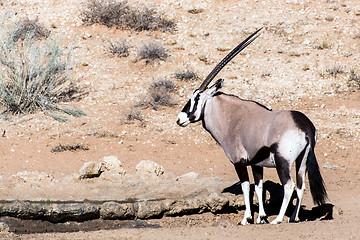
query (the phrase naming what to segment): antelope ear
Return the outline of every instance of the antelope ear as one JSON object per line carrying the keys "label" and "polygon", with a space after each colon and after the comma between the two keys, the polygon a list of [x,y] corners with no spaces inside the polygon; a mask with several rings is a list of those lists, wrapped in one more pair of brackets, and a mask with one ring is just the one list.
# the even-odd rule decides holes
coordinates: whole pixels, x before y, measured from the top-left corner
{"label": "antelope ear", "polygon": [[216,94],[217,92],[221,90],[224,84],[224,79],[219,79],[209,88],[208,93],[208,94],[212,96]]}

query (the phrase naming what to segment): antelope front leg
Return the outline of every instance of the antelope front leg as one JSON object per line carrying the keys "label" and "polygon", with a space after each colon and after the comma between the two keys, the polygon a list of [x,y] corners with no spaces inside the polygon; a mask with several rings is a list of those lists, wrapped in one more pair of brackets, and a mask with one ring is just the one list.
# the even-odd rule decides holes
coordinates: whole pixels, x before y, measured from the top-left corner
{"label": "antelope front leg", "polygon": [[244,181],[246,182],[242,182],[241,185],[243,193],[243,195],[245,203],[245,212],[244,217],[240,224],[243,225],[247,225],[253,223],[253,220],[251,212],[250,195],[250,185],[249,181]]}
{"label": "antelope front leg", "polygon": [[250,195],[250,187],[249,178],[246,166],[244,165],[239,164],[235,164],[235,168],[240,180],[241,184],[241,188],[242,188],[245,205],[245,212],[244,217],[240,224],[242,225],[246,225],[252,223],[253,223],[252,212],[251,214]]}

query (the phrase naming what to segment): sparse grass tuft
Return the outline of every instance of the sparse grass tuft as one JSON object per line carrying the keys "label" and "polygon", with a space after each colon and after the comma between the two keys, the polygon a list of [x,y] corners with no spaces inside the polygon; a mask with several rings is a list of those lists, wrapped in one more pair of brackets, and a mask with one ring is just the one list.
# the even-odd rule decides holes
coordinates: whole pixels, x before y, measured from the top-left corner
{"label": "sparse grass tuft", "polygon": [[316,49],[320,50],[329,49],[331,48],[331,45],[327,40],[323,39],[321,40],[316,43],[315,43],[313,47]]}
{"label": "sparse grass tuft", "polygon": [[360,88],[360,76],[355,69],[350,69],[349,81],[355,85],[355,88],[356,86],[359,90]]}
{"label": "sparse grass tuft", "polygon": [[310,68],[309,64],[305,63],[302,68],[303,71],[307,71],[311,69]]}
{"label": "sparse grass tuft", "polygon": [[338,74],[343,74],[344,72],[344,70],[342,66],[338,64],[334,64],[334,66],[332,68],[326,69],[326,73],[336,78]]}
{"label": "sparse grass tuft", "polygon": [[173,97],[173,93],[176,89],[176,85],[170,80],[165,79],[161,79],[156,81],[155,81],[151,84],[148,92],[148,96],[140,102],[137,106],[149,107],[149,106],[156,110],[158,110],[160,106],[166,106],[171,107],[175,105],[176,105],[176,103]]}
{"label": "sparse grass tuft", "polygon": [[174,73],[175,78],[182,81],[187,81],[187,82],[191,80],[195,80],[199,78],[198,74],[196,73],[192,70],[188,68],[184,69],[186,70],[178,70],[178,71]]}
{"label": "sparse grass tuft", "polygon": [[86,151],[90,148],[82,143],[73,143],[71,144],[60,144],[52,148],[51,151],[53,153],[57,153],[67,151],[76,151],[81,150]]}
{"label": "sparse grass tuft", "polygon": [[144,121],[144,118],[139,109],[133,107],[125,113],[124,119],[124,123],[128,124],[132,124],[136,121],[135,120],[142,122]]}
{"label": "sparse grass tuft", "polygon": [[150,91],[160,91],[171,92],[175,91],[176,85],[173,81],[166,79],[161,79],[157,80],[154,80],[150,85]]}
{"label": "sparse grass tuft", "polygon": [[107,130],[103,130],[101,131],[96,130],[92,133],[87,134],[90,136],[94,136],[98,138],[120,138],[120,135],[115,133],[113,133]]}
{"label": "sparse grass tuft", "polygon": [[161,13],[152,8],[145,7],[141,8],[132,7],[128,5],[127,1],[101,0],[88,0],[84,5],[81,14],[82,21],[86,24],[91,25],[97,23],[110,27],[117,27],[125,29],[131,29],[137,31],[145,31],[143,30],[151,31],[160,30],[164,32],[168,31],[171,32],[175,30],[176,25],[173,20],[169,20]]}
{"label": "sparse grass tuft", "polygon": [[138,50],[137,54],[140,59],[145,59],[147,62],[148,63],[152,62],[156,60],[165,60],[170,56],[168,52],[164,47],[157,43],[153,42],[146,42],[148,43],[144,43]]}
{"label": "sparse grass tuft", "polygon": [[131,45],[127,44],[126,40],[122,40],[121,42],[117,41],[113,42],[110,42],[110,44],[109,49],[111,54],[120,57],[128,57],[129,55],[129,50],[130,46]]}
{"label": "sparse grass tuft", "polygon": [[20,40],[25,40],[25,38],[30,36],[37,39],[41,39],[48,38],[51,32],[40,24],[39,24],[37,19],[33,20],[26,19],[24,20],[19,22],[14,25],[16,26],[12,34],[12,42],[16,42]]}
{"label": "sparse grass tuft", "polygon": [[71,82],[69,71],[70,69],[69,62],[71,54],[71,49],[63,50],[55,39],[48,38],[41,40],[34,37],[36,32],[33,27],[20,27],[16,25],[13,30],[8,33],[6,27],[0,29],[0,98],[3,111],[15,114],[20,114],[33,113],[40,110],[56,119],[60,121],[66,121],[66,117],[53,113],[58,111],[75,116],[81,116],[85,114],[79,109],[63,107],[57,104],[61,101],[73,99],[79,96],[79,89]]}
{"label": "sparse grass tuft", "polygon": [[271,71],[269,70],[264,70],[261,74],[261,78],[264,78],[272,76],[271,75]]}

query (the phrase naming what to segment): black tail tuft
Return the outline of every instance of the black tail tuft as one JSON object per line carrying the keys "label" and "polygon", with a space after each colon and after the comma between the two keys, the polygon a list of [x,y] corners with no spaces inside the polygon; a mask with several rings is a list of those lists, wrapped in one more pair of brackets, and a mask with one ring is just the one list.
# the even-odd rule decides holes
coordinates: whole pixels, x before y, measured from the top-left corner
{"label": "black tail tuft", "polygon": [[309,153],[306,165],[307,165],[308,176],[310,187],[310,189],[314,203],[318,205],[321,205],[326,204],[325,203],[328,198],[325,185],[321,175],[320,172],[319,166],[317,162],[313,148],[311,148],[309,152]]}

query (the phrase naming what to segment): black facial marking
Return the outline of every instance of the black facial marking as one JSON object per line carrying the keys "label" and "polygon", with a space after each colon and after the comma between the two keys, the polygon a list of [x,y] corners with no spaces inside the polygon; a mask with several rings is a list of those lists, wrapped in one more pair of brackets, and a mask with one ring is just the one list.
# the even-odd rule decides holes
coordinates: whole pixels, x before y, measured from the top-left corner
{"label": "black facial marking", "polygon": [[191,102],[191,100],[189,100],[184,107],[181,112],[188,113],[190,108]]}
{"label": "black facial marking", "polygon": [[[195,119],[196,118],[195,113],[198,108],[198,103],[200,99],[200,92],[199,92],[194,99],[195,100],[190,99],[184,107],[182,111],[183,112],[185,112],[187,114],[190,121],[191,122],[193,122]],[[191,103],[191,101],[195,101],[194,102],[192,111],[190,111]]]}

